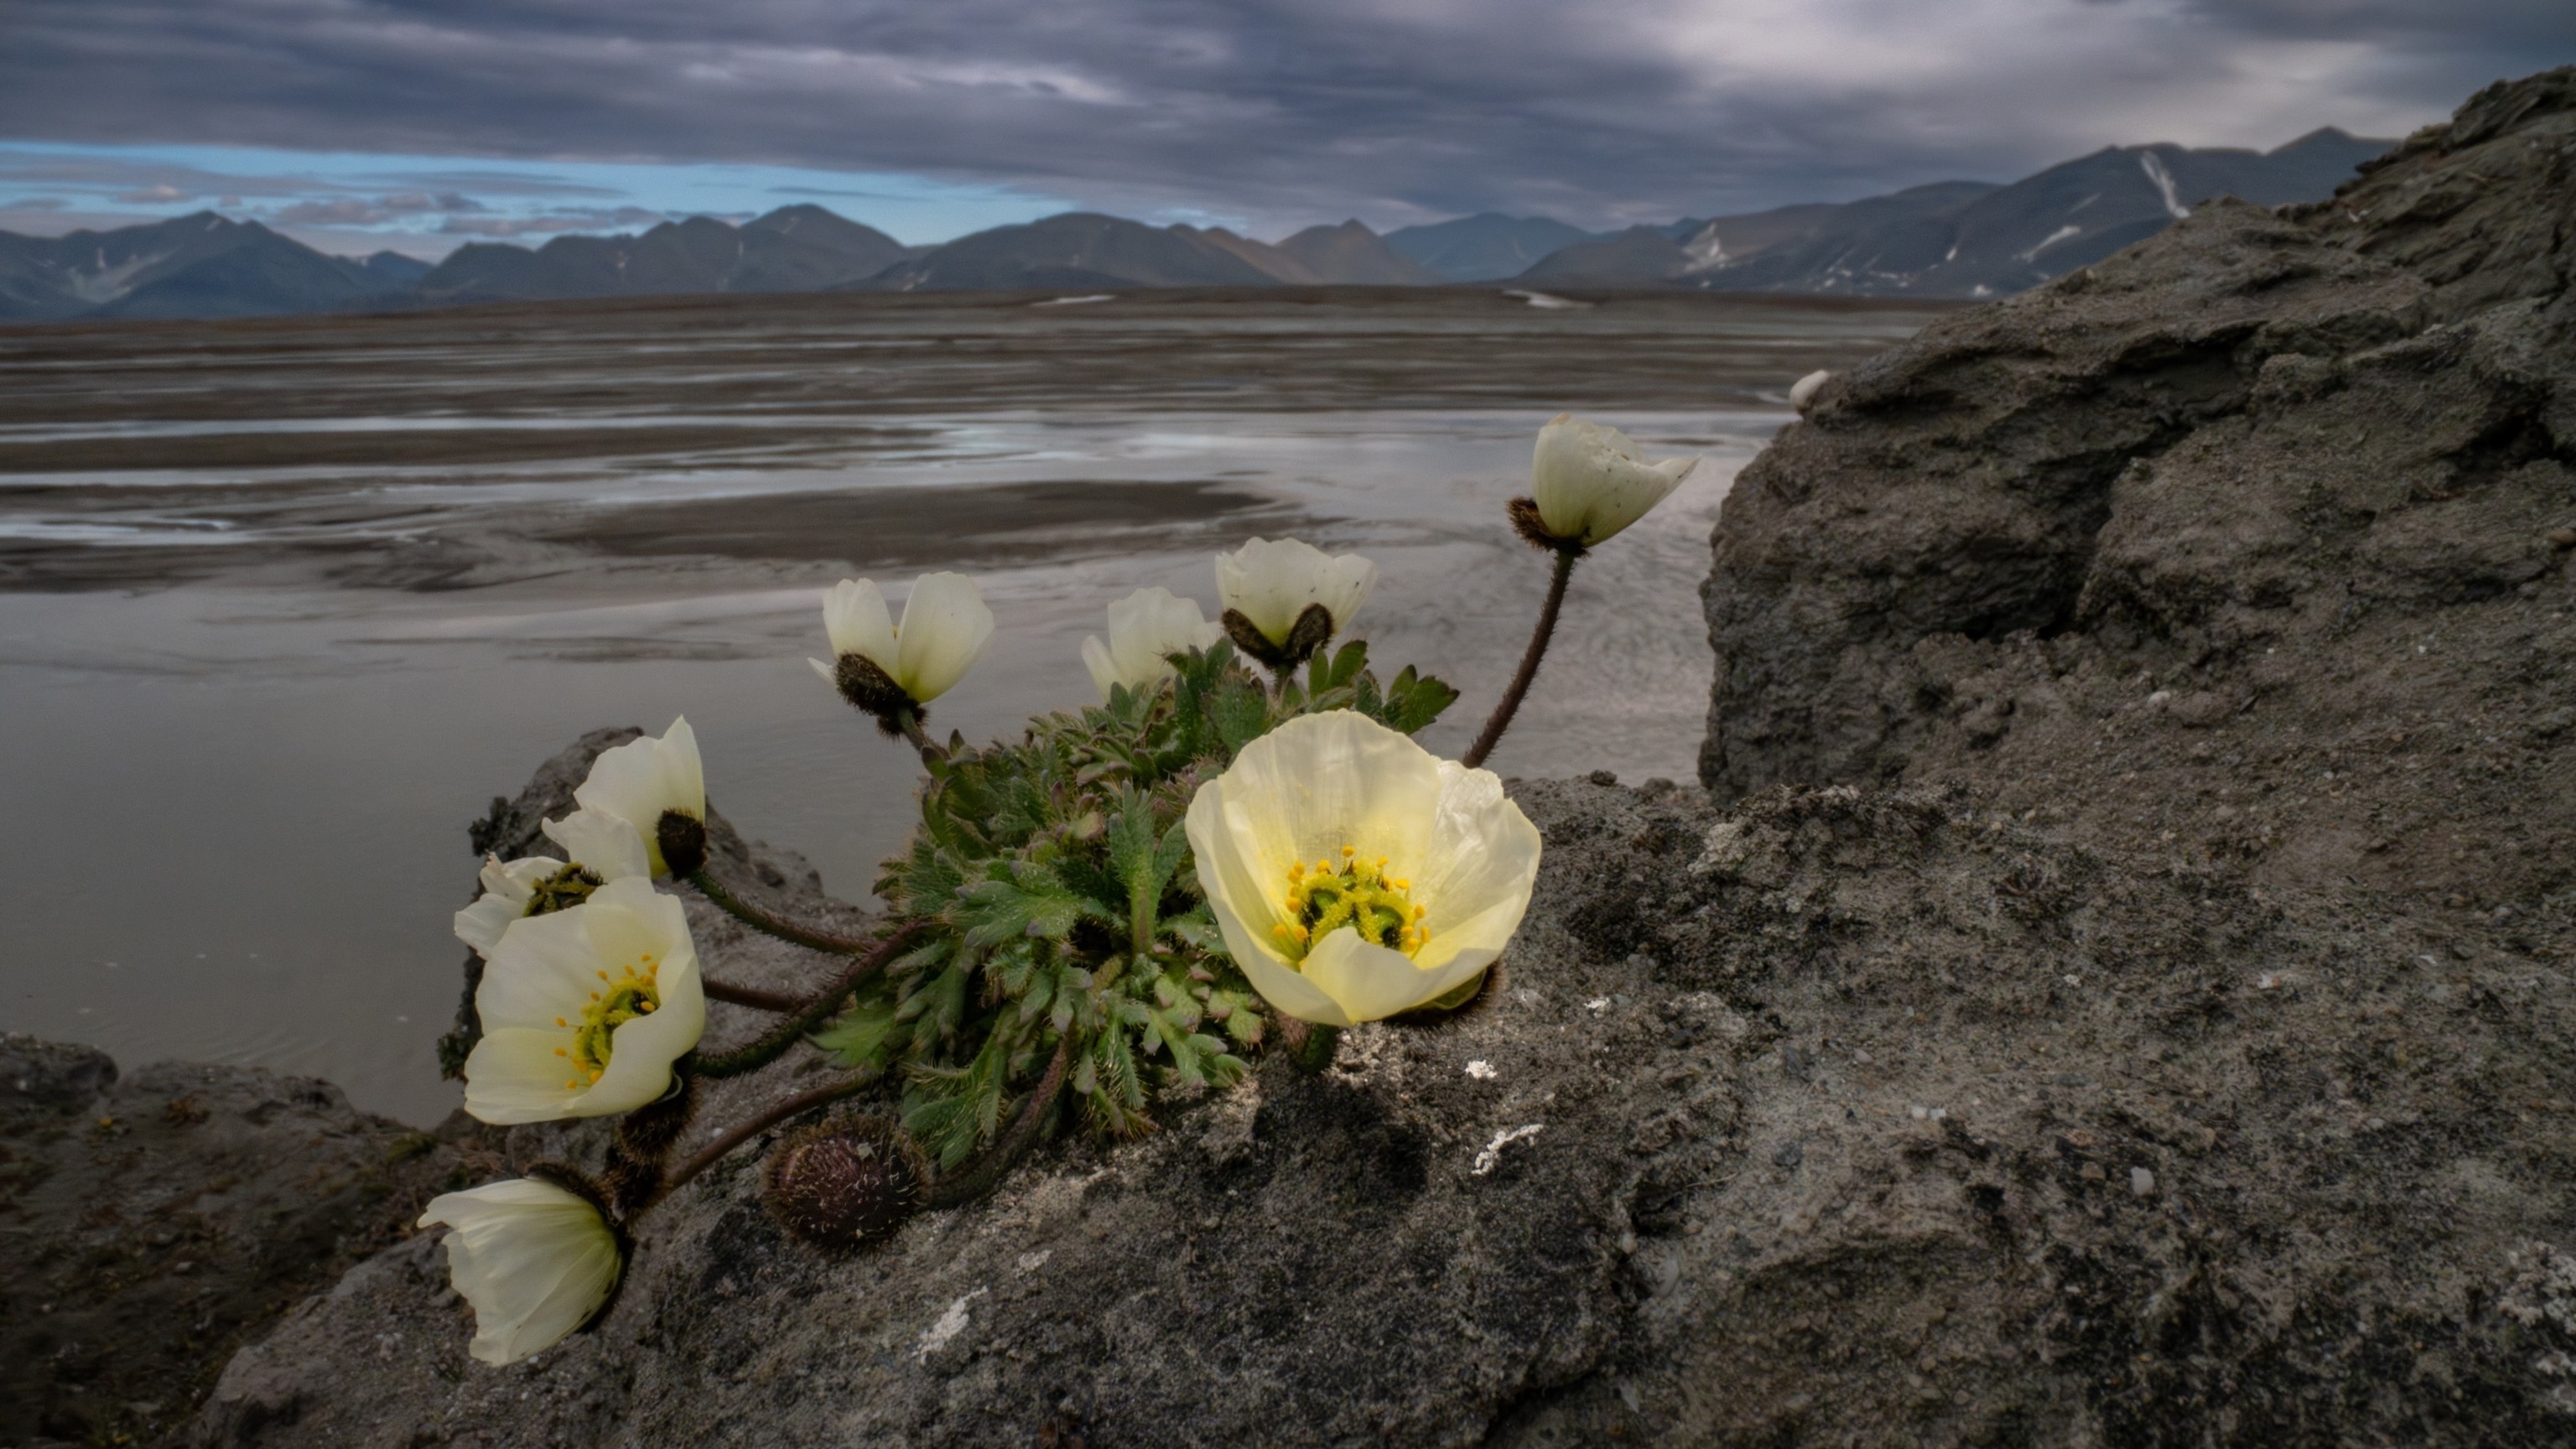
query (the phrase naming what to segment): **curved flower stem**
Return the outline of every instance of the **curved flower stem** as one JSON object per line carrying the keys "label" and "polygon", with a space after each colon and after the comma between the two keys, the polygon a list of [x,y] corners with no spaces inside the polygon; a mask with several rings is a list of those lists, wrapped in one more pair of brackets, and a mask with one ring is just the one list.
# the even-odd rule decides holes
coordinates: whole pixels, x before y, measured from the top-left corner
{"label": "curved flower stem", "polygon": [[872,937],[846,935],[804,925],[741,899],[715,879],[711,870],[702,868],[688,878],[714,905],[762,933],[814,950],[843,955],[856,954],[870,950],[875,943]]}
{"label": "curved flower stem", "polygon": [[892,717],[896,728],[906,740],[914,746],[927,763],[933,759],[946,759],[947,750],[930,739],[923,728],[921,714],[918,709],[903,709],[895,712]]}
{"label": "curved flower stem", "polygon": [[962,1166],[958,1173],[941,1175],[926,1198],[926,1205],[938,1209],[968,1202],[987,1194],[1034,1143],[1045,1113],[1062,1087],[1070,1064],[1072,1041],[1069,1036],[1062,1039],[1042,1079],[1008,1129],[983,1153]]}
{"label": "curved flower stem", "polygon": [[1548,592],[1535,629],[1517,671],[1479,736],[1460,761],[1469,768],[1479,768],[1502,738],[1533,681],[1559,618],[1573,567],[1584,551],[1559,545]]}
{"label": "curved flower stem", "polygon": [[863,1089],[875,1079],[870,1073],[851,1077],[780,1100],[724,1132],[666,1174],[644,1206],[660,1202],[742,1144],[793,1117]]}
{"label": "curved flower stem", "polygon": [[733,1051],[701,1056],[694,1069],[698,1075],[719,1078],[741,1075],[767,1065],[824,1020],[870,976],[880,970],[929,923],[918,919],[904,922],[821,991],[763,1036]]}
{"label": "curved flower stem", "polygon": [[707,999],[778,1013],[790,1013],[800,1009],[808,1002],[805,996],[702,978],[702,989]]}

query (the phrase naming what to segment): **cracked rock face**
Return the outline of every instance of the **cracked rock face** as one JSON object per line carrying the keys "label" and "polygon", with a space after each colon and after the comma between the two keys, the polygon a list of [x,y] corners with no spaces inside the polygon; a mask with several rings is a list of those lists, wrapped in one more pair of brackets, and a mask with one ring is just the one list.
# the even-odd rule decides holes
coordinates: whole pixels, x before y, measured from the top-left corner
{"label": "cracked rock face", "polygon": [[[2576,294],[2576,70],[2561,70],[2480,94],[2451,123],[2416,135],[2332,201],[2278,212],[2221,201],[2131,251],[2006,302],[1953,315],[1835,381],[1737,481],[1717,527],[1704,604],[1719,662],[1700,773],[1722,800],[1778,783],[1971,781],[2133,845],[2200,844],[2281,880],[2357,876],[2364,884],[2501,904],[2566,888],[2576,785],[2549,713],[2576,693]],[[2368,811],[2321,785],[2359,771],[2418,774],[2420,789],[2375,791]]]}

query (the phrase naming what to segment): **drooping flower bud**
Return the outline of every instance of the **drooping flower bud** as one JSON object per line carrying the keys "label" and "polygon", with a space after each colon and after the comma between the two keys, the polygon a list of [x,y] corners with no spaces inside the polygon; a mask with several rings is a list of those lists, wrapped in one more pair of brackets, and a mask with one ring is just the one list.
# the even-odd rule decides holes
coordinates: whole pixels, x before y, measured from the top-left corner
{"label": "drooping flower bud", "polygon": [[452,1284],[474,1310],[477,1328],[469,1350],[477,1360],[498,1366],[520,1361],[595,1323],[612,1302],[628,1256],[623,1235],[606,1212],[597,1188],[571,1170],[550,1163],[530,1169],[530,1175],[432,1199],[417,1226],[446,1225],[452,1229],[445,1242]]}
{"label": "drooping flower bud", "polygon": [[1232,554],[1219,555],[1216,562],[1224,631],[1246,655],[1275,670],[1290,669],[1313,655],[1348,625],[1374,585],[1376,565],[1356,554],[1331,556],[1300,540],[1253,538]]}
{"label": "drooping flower bud", "polygon": [[809,664],[853,705],[876,718],[889,734],[898,733],[894,717],[903,712],[915,713],[954,686],[986,650],[995,622],[974,581],[961,574],[940,571],[916,579],[898,628],[874,580],[842,580],[824,600],[825,623],[836,656],[833,665],[809,658]]}
{"label": "drooping flower bud", "polygon": [[1198,602],[1158,587],[1139,590],[1107,607],[1109,638],[1105,647],[1096,636],[1085,638],[1081,653],[1104,701],[1119,684],[1133,690],[1156,686],[1176,673],[1167,655],[1206,648],[1225,635],[1222,625],[1206,620]]}
{"label": "drooping flower bud", "polygon": [[932,1177],[928,1160],[908,1135],[892,1122],[876,1117],[860,1117],[816,1126],[794,1135],[770,1157],[764,1172],[764,1198],[772,1213],[791,1234],[811,1245],[836,1251],[872,1245],[886,1238],[921,1205]]}
{"label": "drooping flower bud", "polygon": [[1579,550],[1598,545],[1627,528],[1670,494],[1700,459],[1676,458],[1650,463],[1640,456],[1633,442],[1617,430],[1561,413],[1541,429],[1534,449],[1532,502],[1549,546]]}

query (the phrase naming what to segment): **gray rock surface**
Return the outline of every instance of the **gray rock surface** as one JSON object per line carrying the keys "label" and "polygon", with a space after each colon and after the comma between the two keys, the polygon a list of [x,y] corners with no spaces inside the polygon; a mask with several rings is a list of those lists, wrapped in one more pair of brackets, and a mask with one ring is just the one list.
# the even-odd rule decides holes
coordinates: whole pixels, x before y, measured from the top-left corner
{"label": "gray rock surface", "polygon": [[2576,880],[2576,777],[2563,716],[2576,681],[2576,294],[2576,68],[2480,94],[2450,123],[2415,136],[2332,202],[2282,211],[2215,205],[2133,250],[2010,301],[1936,320],[1913,340],[1838,378],[1738,480],[1717,528],[1705,602],[1718,665],[1701,777],[1724,800],[1777,783],[1968,780],[2101,843],[2214,855],[2272,881],[2341,882],[2526,913]]}
{"label": "gray rock surface", "polygon": [[11,1034],[0,1038],[0,1442],[163,1442],[185,1423],[235,1347],[291,1304],[328,1285],[350,1264],[395,1238],[448,1175],[490,1170],[467,1146],[356,1111],[331,1083],[252,1069],[159,1063],[124,1076],[103,1052]]}

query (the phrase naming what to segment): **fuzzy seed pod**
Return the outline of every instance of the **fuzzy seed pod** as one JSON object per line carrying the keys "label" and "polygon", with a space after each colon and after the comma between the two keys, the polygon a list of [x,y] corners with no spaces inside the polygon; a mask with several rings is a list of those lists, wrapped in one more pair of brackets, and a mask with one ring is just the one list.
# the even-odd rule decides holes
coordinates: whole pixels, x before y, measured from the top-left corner
{"label": "fuzzy seed pod", "polygon": [[764,1196],[770,1211],[794,1237],[819,1248],[844,1250],[873,1245],[887,1237],[920,1206],[932,1174],[927,1159],[908,1135],[887,1119],[864,1116],[816,1125],[792,1136],[769,1157],[764,1176]]}

